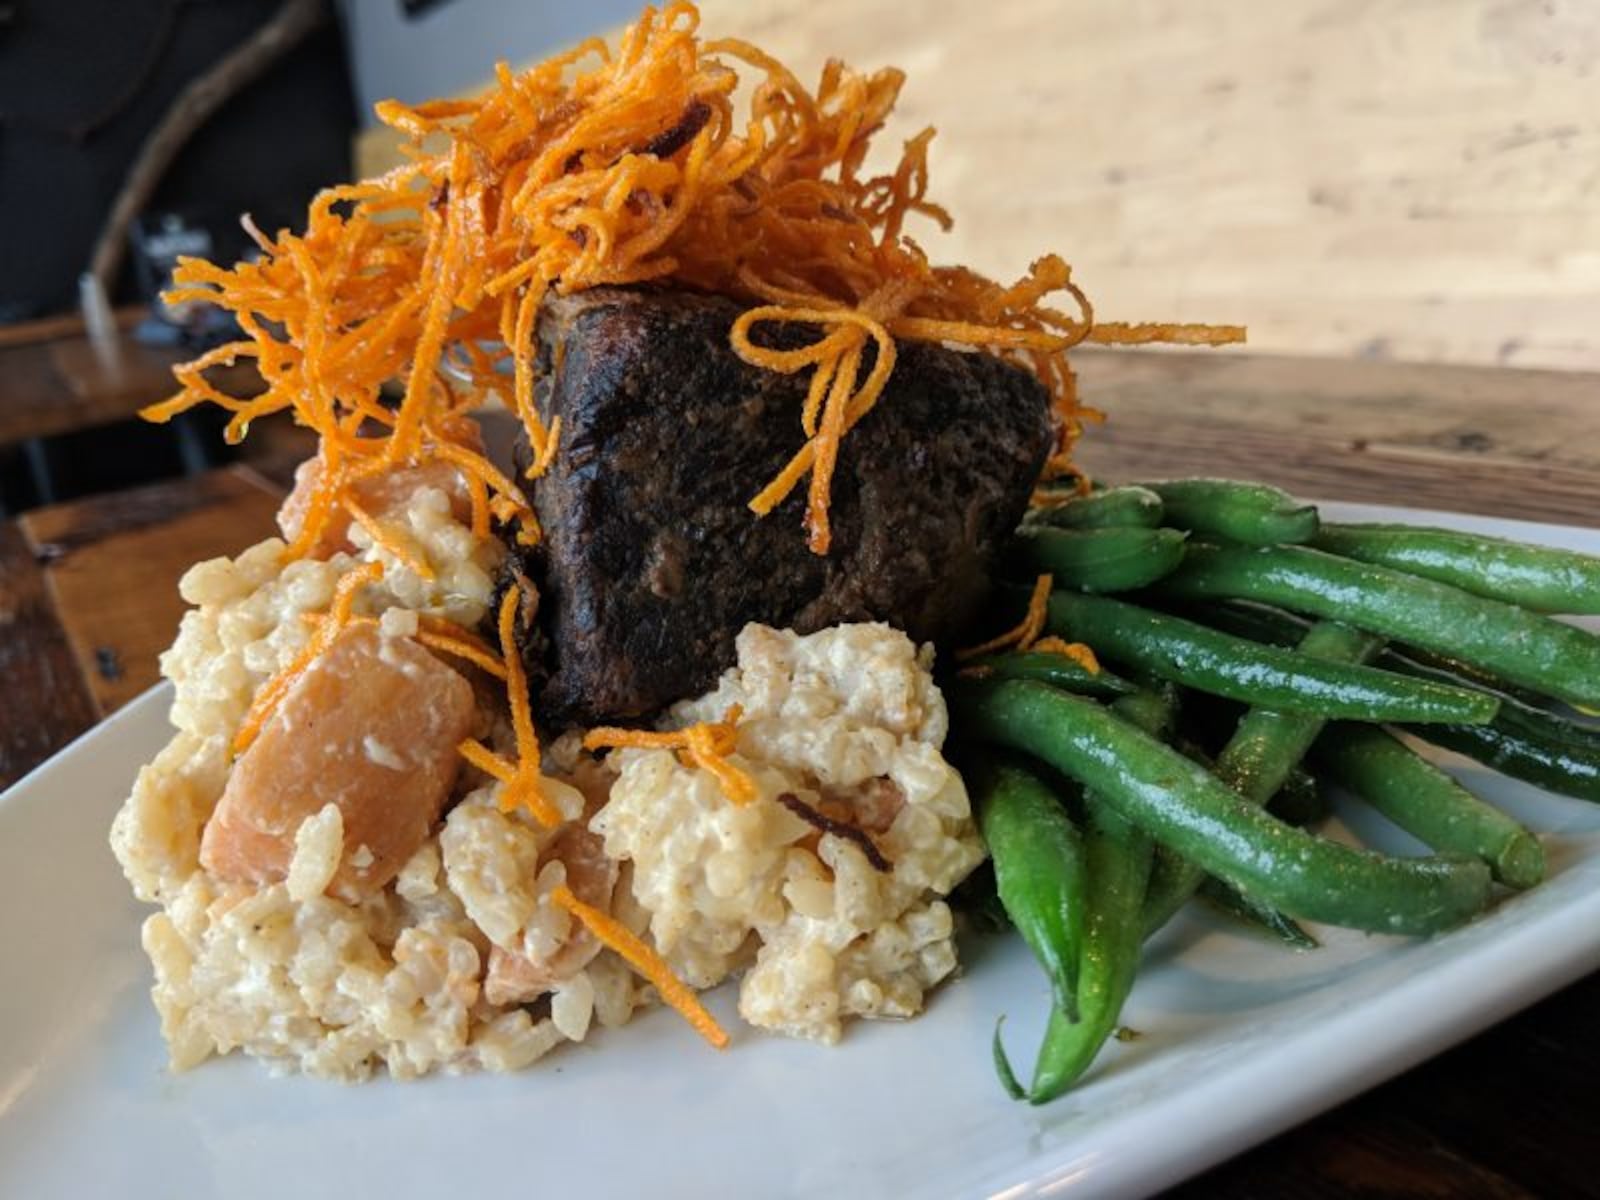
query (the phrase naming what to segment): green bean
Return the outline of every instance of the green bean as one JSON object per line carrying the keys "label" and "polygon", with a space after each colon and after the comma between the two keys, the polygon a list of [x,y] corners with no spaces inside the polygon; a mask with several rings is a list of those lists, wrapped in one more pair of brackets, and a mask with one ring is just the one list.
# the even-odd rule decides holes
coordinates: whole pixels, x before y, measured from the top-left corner
{"label": "green bean", "polygon": [[1183,565],[1159,585],[1166,594],[1191,599],[1243,598],[1341,621],[1393,639],[1464,659],[1507,679],[1580,706],[1600,707],[1600,637],[1511,605],[1478,597],[1442,583],[1296,546],[1237,547],[1190,544]]}
{"label": "green bean", "polygon": [[[1103,806],[1092,793],[1082,796],[1087,818],[1082,841],[1086,880],[1081,911],[1081,957],[1076,974],[1077,990],[1069,1005],[1057,999],[1036,1062],[1030,1097],[1037,1104],[1058,1094],[1088,1066],[1112,1030],[1132,984],[1143,938],[1138,916],[1150,870],[1153,849],[1149,837]],[[1113,711],[1154,737],[1165,736],[1175,716],[1176,688],[1161,684],[1115,701]],[[997,1028],[992,1050],[1001,1084],[1014,1099],[1021,1095]]]}
{"label": "green bean", "polygon": [[1052,632],[1090,644],[1101,656],[1201,691],[1268,707],[1332,717],[1380,721],[1480,723],[1492,717],[1496,704],[1481,693],[1402,677],[1367,667],[1327,662],[1213,631],[1197,624],[1110,598],[1055,592],[1050,599],[1047,624]]}
{"label": "green bean", "polygon": [[1302,503],[1280,489],[1261,484],[1228,480],[1195,478],[1140,484],[1160,496],[1167,523],[1204,535],[1209,535],[1250,544],[1301,543],[1313,537],[1318,531],[1319,521],[1316,507]]}
{"label": "green bean", "polygon": [[[1376,660],[1385,668],[1421,679],[1488,691],[1499,704],[1492,721],[1482,725],[1403,724],[1403,728],[1426,742],[1461,754],[1503,774],[1555,793],[1600,803],[1600,730],[1524,702],[1515,693],[1499,688],[1491,677],[1461,674],[1436,664],[1449,661],[1422,655],[1408,649],[1403,653],[1391,648],[1385,649]],[[1208,608],[1206,618],[1233,632],[1281,642],[1303,627],[1299,619],[1257,606],[1227,606]]]}
{"label": "green bean", "polygon": [[[1404,651],[1405,666],[1396,661],[1398,652],[1391,647],[1379,656],[1378,663],[1388,669],[1457,686],[1488,690],[1498,698],[1510,697],[1522,701],[1525,705],[1542,703],[1545,698],[1536,691],[1509,683],[1478,667],[1449,656],[1407,646]],[[1234,634],[1269,644],[1294,646],[1311,624],[1307,619],[1273,608],[1250,602],[1204,605],[1200,612],[1201,621]]]}
{"label": "green bean", "polygon": [[1269,906],[1261,906],[1213,877],[1203,877],[1197,893],[1210,907],[1248,928],[1265,933],[1293,949],[1307,950],[1320,948],[1320,942],[1297,922],[1284,916]]}
{"label": "green bean", "polygon": [[1182,561],[1186,535],[1176,530],[1126,527],[1077,530],[1025,525],[1018,533],[1006,555],[1006,564],[1011,571],[1050,572],[1055,586],[1094,592],[1125,591],[1145,587],[1171,572]]}
{"label": "green bean", "polygon": [[1068,499],[1063,503],[1033,510],[1028,517],[1030,523],[1070,529],[1087,529],[1132,526],[1153,528],[1162,524],[1163,506],[1159,496],[1143,487],[1122,486]]}
{"label": "green bean", "polygon": [[1499,772],[1558,794],[1600,803],[1600,736],[1572,725],[1577,736],[1563,736],[1559,731],[1562,719],[1506,698],[1491,726],[1459,726],[1455,725],[1403,726],[1410,732],[1434,745],[1459,753]]}
{"label": "green bean", "polygon": [[1337,723],[1326,728],[1312,753],[1317,763],[1334,781],[1359,795],[1391,821],[1437,851],[1472,854],[1489,864],[1498,880],[1514,888],[1528,888],[1543,880],[1544,856],[1537,839],[1515,820],[1479,799],[1444,772],[1425,760],[1384,730],[1371,726]]}
{"label": "green bean", "polygon": [[[1233,917],[1268,933],[1296,949],[1317,948],[1317,939],[1291,918],[1257,899],[1243,895],[1214,878],[1207,877],[1164,847],[1158,847],[1144,906],[1145,936],[1150,936],[1163,926],[1195,890],[1195,880],[1200,879],[1198,893]],[[1304,827],[1326,818],[1332,812],[1332,801],[1304,767],[1295,767],[1266,807],[1273,816],[1287,824]]]}
{"label": "green bean", "polygon": [[1600,615],[1600,557],[1446,529],[1379,524],[1325,524],[1312,544],[1323,551],[1443,582],[1475,594],[1546,612]]}
{"label": "green bean", "polygon": [[1135,685],[1107,670],[1091,671],[1078,661],[1061,654],[1041,652],[1007,652],[976,657],[963,663],[960,670],[970,677],[998,680],[1015,679],[1034,679],[1072,692],[1104,698],[1113,698],[1134,693]]}
{"label": "green bean", "polygon": [[1299,918],[1397,934],[1428,934],[1457,924],[1480,911],[1489,896],[1490,872],[1479,862],[1450,858],[1397,859],[1323,840],[1273,819],[1186,758],[1094,703],[1029,681],[988,684],[962,682],[948,690],[955,718],[970,735],[1030,752],[1083,784],[1157,840],[1233,886]]}
{"label": "green bean", "polygon": [[[1219,754],[1212,769],[1217,778],[1254,806],[1265,806],[1278,791],[1321,732],[1325,719],[1316,715],[1257,706],[1250,709],[1239,722],[1234,733]],[[1381,641],[1335,622],[1322,622],[1309,630],[1299,644],[1299,653],[1323,661],[1359,665],[1369,660],[1380,649]],[[1175,872],[1162,878],[1162,891],[1152,888],[1145,907],[1147,929],[1160,928],[1202,883],[1203,872],[1191,865],[1187,872]],[[1261,913],[1264,920],[1272,923],[1275,914]]]}
{"label": "green bean", "polygon": [[1078,964],[1083,947],[1083,917],[1086,893],[1083,839],[1059,798],[1038,776],[1014,761],[980,757],[962,766],[980,829],[993,861],[998,894],[1006,913],[1047,973],[1057,1006],[1076,1020]]}
{"label": "green bean", "polygon": [[[1401,723],[1405,730],[1429,743],[1461,754],[1499,772],[1555,793],[1600,803],[1600,730],[1526,703],[1490,677],[1474,674],[1464,678],[1456,671],[1437,664],[1449,661],[1408,649],[1403,653],[1389,647],[1376,660],[1388,670],[1443,684],[1477,688],[1494,697],[1499,707],[1490,723],[1469,725]],[[1283,644],[1306,626],[1297,618],[1255,605],[1242,605],[1207,606],[1204,618],[1231,632]]]}
{"label": "green bean", "polygon": [[[1234,734],[1219,754],[1215,771],[1224,782],[1258,804],[1265,804],[1281,787],[1320,733],[1325,719],[1316,716],[1255,707],[1243,716]],[[1299,642],[1298,652],[1328,662],[1364,665],[1381,649],[1381,640],[1333,621],[1324,621],[1312,627]]]}
{"label": "green bean", "polygon": [[1230,601],[1183,605],[1180,610],[1204,624],[1234,635],[1267,645],[1294,648],[1314,623],[1309,619],[1253,602],[1236,602]]}
{"label": "green bean", "polygon": [[1115,1028],[1136,974],[1142,942],[1140,911],[1151,863],[1151,842],[1144,832],[1108,805],[1090,803],[1085,843],[1091,904],[1086,917],[1082,965],[1079,973],[1078,1020],[1074,1021],[1058,1007],[1052,1009],[1027,1096],[1036,1105],[1060,1096],[1089,1066]]}
{"label": "green bean", "polygon": [[[1422,667],[1430,668],[1432,673],[1429,677],[1448,681],[1459,686],[1471,686],[1490,691],[1498,696],[1514,698],[1526,706],[1542,707],[1550,702],[1549,698],[1534,689],[1511,683],[1478,666],[1447,655],[1430,652],[1413,646],[1406,646],[1403,651],[1406,658]],[[1383,658],[1393,669],[1389,654]]]}
{"label": "green bean", "polygon": [[[1524,707],[1541,704],[1545,698],[1538,692],[1509,683],[1478,667],[1449,656],[1407,646],[1402,655],[1392,647],[1384,651],[1376,661],[1384,668],[1454,686],[1487,690],[1501,700],[1508,698],[1520,701]],[[1308,619],[1248,601],[1204,605],[1198,614],[1201,621],[1233,634],[1274,645],[1293,646],[1311,625]]]}
{"label": "green bean", "polygon": [[1002,1036],[1002,1028],[1005,1019],[1003,1015],[997,1018],[991,1042],[991,1054],[993,1066],[1003,1089],[1012,1100],[1021,1100],[1026,1098],[1028,1093],[1019,1082],[1005,1051]]}
{"label": "green bean", "polygon": [[1314,824],[1327,818],[1332,812],[1332,801],[1313,775],[1300,766],[1291,773],[1267,806],[1270,813],[1289,824],[1303,827]]}

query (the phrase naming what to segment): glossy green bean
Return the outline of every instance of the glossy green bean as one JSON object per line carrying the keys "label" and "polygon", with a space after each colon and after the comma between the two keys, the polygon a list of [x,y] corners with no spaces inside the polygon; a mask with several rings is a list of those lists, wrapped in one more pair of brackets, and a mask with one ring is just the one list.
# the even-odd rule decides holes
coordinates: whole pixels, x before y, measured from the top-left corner
{"label": "glossy green bean", "polygon": [[1544,875],[1544,855],[1537,839],[1519,823],[1477,797],[1380,727],[1335,722],[1324,731],[1312,753],[1317,765],[1334,782],[1359,795],[1392,822],[1438,852],[1473,854],[1489,865],[1498,881],[1523,890],[1540,882]]}
{"label": "glossy green bean", "polygon": [[1028,517],[1029,523],[1068,529],[1088,529],[1131,526],[1153,528],[1162,524],[1163,508],[1160,497],[1147,489],[1134,486],[1120,486],[1069,499],[1062,503],[1032,510]]}
{"label": "glossy green bean", "polygon": [[1083,838],[1057,794],[1034,773],[1012,760],[979,756],[962,767],[981,833],[993,862],[998,895],[1006,913],[1046,972],[1058,1007],[1075,1019],[1079,960],[1083,945],[1086,871]]}
{"label": "glossy green bean", "polygon": [[1368,667],[1326,662],[1208,629],[1192,622],[1110,598],[1055,592],[1050,599],[1047,625],[1052,632],[1089,644],[1101,656],[1198,690],[1281,710],[1315,713],[1322,716],[1379,721],[1478,723],[1491,719],[1496,703],[1480,693],[1406,678]]}
{"label": "glossy green bean", "polygon": [[959,670],[968,677],[996,680],[1031,679],[1070,691],[1099,698],[1114,698],[1135,693],[1134,684],[1107,670],[1091,671],[1081,663],[1062,654],[1030,651],[983,655],[961,663]]}
{"label": "glossy green bean", "polygon": [[[1407,731],[1429,743],[1461,754],[1498,772],[1555,793],[1600,803],[1600,729],[1530,704],[1477,675],[1465,676],[1438,664],[1443,661],[1389,648],[1381,652],[1376,661],[1386,669],[1439,683],[1482,689],[1497,700],[1498,708],[1490,723],[1475,725],[1402,725]],[[1297,618],[1256,607],[1220,606],[1208,608],[1205,618],[1232,632],[1283,642],[1305,627]]]}
{"label": "glossy green bean", "polygon": [[1346,623],[1392,639],[1467,660],[1511,681],[1584,707],[1600,707],[1600,636],[1500,602],[1471,595],[1448,585],[1298,546],[1248,547],[1191,544],[1179,569],[1159,584],[1165,594],[1186,599],[1248,599]]}
{"label": "glossy green bean", "polygon": [[1212,877],[1203,877],[1197,893],[1208,906],[1247,928],[1267,935],[1295,950],[1319,949],[1321,943],[1298,923],[1268,906],[1259,905],[1227,885]]}
{"label": "glossy green bean", "polygon": [[1185,534],[1174,529],[1129,527],[1086,529],[1065,529],[1046,526],[1026,526],[1019,530],[1005,558],[1010,572],[1050,572],[1055,587],[1092,592],[1117,592],[1147,587],[1175,569],[1183,559]]}
{"label": "glossy green bean", "polygon": [[1279,819],[1293,825],[1308,826],[1326,819],[1332,812],[1331,800],[1316,778],[1302,767],[1292,770],[1282,786],[1268,804],[1268,810]]}
{"label": "glossy green bean", "polygon": [[1193,478],[1139,484],[1160,497],[1167,523],[1197,533],[1250,544],[1302,543],[1317,534],[1319,523],[1316,507],[1300,502],[1282,490],[1262,484],[1230,480]]}
{"label": "glossy green bean", "polygon": [[1129,820],[1204,870],[1296,917],[1397,934],[1426,934],[1456,925],[1483,909],[1490,885],[1489,871],[1480,862],[1441,857],[1401,859],[1358,850],[1318,838],[1275,820],[1184,757],[1096,704],[1034,682],[987,684],[962,682],[949,690],[953,714],[966,734],[1029,752],[1084,784]]}
{"label": "glossy green bean", "polygon": [[1600,736],[1593,731],[1581,729],[1551,714],[1505,698],[1493,723],[1486,726],[1459,726],[1453,725],[1405,726],[1406,730],[1436,746],[1455,751],[1501,773],[1558,794],[1600,803]]}
{"label": "glossy green bean", "polygon": [[[1534,690],[1509,683],[1478,667],[1451,657],[1408,646],[1403,653],[1403,663],[1398,657],[1400,653],[1390,646],[1376,660],[1384,668],[1454,686],[1487,690],[1500,699],[1508,697],[1521,701],[1525,706],[1544,702],[1544,697]],[[1277,609],[1250,602],[1205,603],[1197,607],[1196,616],[1203,623],[1236,635],[1269,644],[1283,646],[1295,646],[1312,623],[1308,619]]]}
{"label": "glossy green bean", "polygon": [[1449,584],[1472,593],[1545,612],[1600,615],[1600,557],[1453,530],[1385,524],[1326,524],[1311,544],[1322,550],[1375,565],[1387,567]]}
{"label": "glossy green bean", "polygon": [[1032,1104],[1044,1103],[1058,1096],[1083,1074],[1114,1030],[1136,974],[1143,939],[1140,911],[1150,868],[1152,844],[1147,835],[1110,805],[1090,802],[1085,842],[1091,905],[1086,915],[1083,960],[1079,973],[1078,1020],[1074,1021],[1058,1007],[1052,1009],[1027,1095]]}
{"label": "glossy green bean", "polygon": [[[1081,913],[1082,943],[1072,1004],[1055,1003],[1027,1094],[1037,1104],[1062,1092],[1090,1063],[1112,1031],[1133,981],[1144,935],[1139,916],[1154,849],[1148,836],[1101,803],[1091,792],[1082,796],[1086,819],[1082,842],[1086,878]],[[1123,718],[1156,738],[1169,733],[1175,716],[1176,689],[1163,683],[1119,699],[1111,707]],[[991,1051],[1002,1086],[1014,1099],[1023,1095],[1005,1053],[997,1028]]]}
{"label": "glossy green bean", "polygon": [[[1323,728],[1325,717],[1258,706],[1247,710],[1211,768],[1216,777],[1253,805],[1265,806],[1296,768]],[[1311,658],[1336,663],[1361,664],[1371,659],[1381,647],[1380,640],[1335,622],[1323,622],[1311,628],[1300,641],[1297,651]],[[1166,922],[1200,885],[1205,874],[1192,864],[1188,870],[1163,875],[1161,891],[1153,887],[1145,905],[1146,927],[1153,930]],[[1268,924],[1282,924],[1282,917],[1268,911],[1257,914]]]}

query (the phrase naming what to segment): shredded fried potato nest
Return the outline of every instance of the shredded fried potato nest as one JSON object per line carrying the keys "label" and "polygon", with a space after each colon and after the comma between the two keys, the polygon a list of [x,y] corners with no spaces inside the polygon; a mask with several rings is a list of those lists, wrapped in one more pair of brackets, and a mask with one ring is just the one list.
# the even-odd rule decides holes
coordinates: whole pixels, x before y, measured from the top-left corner
{"label": "shredded fried potato nest", "polygon": [[[951,217],[927,196],[930,127],[906,141],[891,173],[863,175],[869,147],[891,113],[905,76],[892,67],[865,74],[830,60],[814,92],[761,49],[737,39],[701,40],[695,6],[676,2],[659,14],[648,8],[613,49],[597,38],[519,74],[500,63],[495,86],[480,98],[377,106],[380,119],[410,137],[408,163],[377,179],[326,189],[311,203],[305,232],[266,236],[245,220],[262,255],[228,269],[197,259],[181,260],[169,301],[208,301],[232,312],[245,336],[177,368],[178,394],[144,411],[157,422],[204,402],[232,412],[226,436],[237,442],[258,418],[286,410],[320,436],[321,473],[290,556],[308,554],[338,507],[373,532],[373,521],[349,495],[355,480],[399,465],[438,457],[461,469],[473,491],[475,528],[486,532],[489,515],[514,524],[524,545],[539,535],[524,485],[445,435],[452,417],[494,393],[507,397],[529,435],[535,479],[558,453],[560,433],[534,406],[534,326],[544,297],[603,285],[666,281],[748,301],[730,339],[741,358],[778,372],[811,372],[801,423],[807,440],[791,462],[749,500],[755,514],[769,514],[809,476],[805,520],[810,548],[829,551],[829,495],[843,437],[878,401],[893,369],[897,338],[982,347],[1030,367],[1053,396],[1057,442],[1045,475],[1074,475],[1070,454],[1090,411],[1080,406],[1066,352],[1078,342],[1218,344],[1242,339],[1243,330],[1227,326],[1099,325],[1063,258],[1048,253],[1009,287],[962,266],[934,266],[903,227],[913,213],[948,229]],[[207,368],[252,359],[266,388],[249,400],[226,395],[206,379]],[[818,339],[800,350],[774,351],[754,335],[770,321],[815,325]],[[739,66],[757,76],[747,105],[735,106]],[[396,381],[405,389],[397,406],[381,390]],[[1044,303],[1059,293],[1070,312]]]}

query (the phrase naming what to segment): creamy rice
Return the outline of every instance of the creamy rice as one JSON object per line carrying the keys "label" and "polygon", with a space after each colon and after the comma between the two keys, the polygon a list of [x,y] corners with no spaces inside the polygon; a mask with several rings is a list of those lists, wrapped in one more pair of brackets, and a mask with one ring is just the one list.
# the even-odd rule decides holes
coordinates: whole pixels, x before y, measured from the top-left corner
{"label": "creamy rice", "polygon": [[[229,747],[259,687],[304,650],[341,577],[369,562],[383,562],[383,581],[363,590],[355,608],[387,639],[415,635],[419,611],[474,628],[488,610],[502,546],[473,537],[440,488],[423,486],[383,518],[426,557],[437,577],[424,581],[353,527],[353,552],[283,564],[278,539],[190,569],[179,587],[192,607],[161,667],[175,685],[174,738],[143,771],[112,829],[112,845],[138,897],[161,906],[145,923],[142,942],[155,968],[154,998],[176,1069],[240,1048],[284,1068],[351,1080],[383,1067],[402,1079],[435,1070],[517,1070],[560,1044],[624,1022],[655,993],[550,898],[563,883],[657,947],[686,982],[703,989],[741,971],[740,1012],[754,1026],[833,1042],[847,1017],[909,1017],[956,964],[945,894],[982,858],[961,780],[939,755],[947,720],[926,653],[886,625],[843,626],[804,637],[751,625],[738,638],[739,661],[710,695],[677,706],[666,726],[716,719],[734,702],[745,708],[733,761],[756,779],[760,795],[745,806],[730,804],[711,775],[662,750],[617,750],[600,764],[568,733],[548,747],[546,791],[566,820],[554,830],[498,806],[499,785],[464,769],[440,823],[382,890],[348,902],[328,893],[348,846],[342,810],[332,802],[299,821],[283,881],[254,885],[215,879],[200,863],[201,834],[229,779]],[[852,839],[819,831],[785,804],[820,809],[866,829],[893,870],[880,872]],[[493,687],[478,687],[478,735],[509,756],[512,742]],[[381,767],[396,748],[367,745],[366,758]]]}
{"label": "creamy rice", "polygon": [[[829,1042],[838,1040],[844,1016],[908,1017],[921,1010],[925,990],[949,975],[956,965],[949,909],[941,898],[983,858],[961,779],[938,753],[947,728],[946,708],[930,677],[930,660],[901,633],[881,624],[838,626],[806,637],[752,625],[738,637],[738,664],[710,695],[674,708],[676,723],[716,719],[731,703],[743,706],[736,763],[750,770],[761,796],[746,806],[730,806],[707,773],[684,765],[668,750],[621,750],[620,777],[592,826],[605,835],[607,852],[634,863],[634,893],[651,915],[650,932],[674,969],[694,986],[711,986],[752,961],[740,987],[740,1013],[755,1026]],[[878,871],[855,842],[814,828],[778,801],[786,795],[812,807],[829,800],[864,824],[863,815],[887,825],[874,841],[894,870]],[[892,812],[884,813],[883,791],[893,790]]]}

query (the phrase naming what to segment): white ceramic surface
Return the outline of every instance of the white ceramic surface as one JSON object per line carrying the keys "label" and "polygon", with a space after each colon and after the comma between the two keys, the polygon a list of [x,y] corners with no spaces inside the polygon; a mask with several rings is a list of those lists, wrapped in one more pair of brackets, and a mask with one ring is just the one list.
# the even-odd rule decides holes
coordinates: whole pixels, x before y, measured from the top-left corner
{"label": "white ceramic surface", "polygon": [[[996,1015],[1008,1013],[1007,1039],[1024,1058],[1041,1028],[1047,988],[1016,939],[983,939],[964,945],[965,975],[941,990],[917,1022],[856,1026],[834,1050],[737,1032],[729,1052],[713,1053],[671,1013],[659,1012],[556,1053],[524,1074],[346,1086],[271,1074],[239,1057],[168,1075],[137,932],[141,917],[106,846],[106,829],[138,766],[165,740],[166,689],[150,692],[0,796],[0,1196],[44,1198],[390,1198],[522,1194],[612,1195],[1085,1196],[1145,1193],[1203,1168],[1415,1063],[1600,965],[1600,807],[1565,801],[1463,766],[1464,779],[1549,835],[1550,881],[1460,931],[1423,943],[1329,932],[1322,951],[1294,954],[1188,914],[1155,941],[1124,1019],[1145,1036],[1110,1048],[1079,1091],[1041,1110],[1009,1103],[994,1082],[987,1045]],[[1341,505],[1328,508],[1342,518],[1426,519],[1600,552],[1600,532]],[[1405,850],[1404,836],[1351,812],[1364,837]],[[733,1017],[729,988],[711,998],[720,1017]]]}

